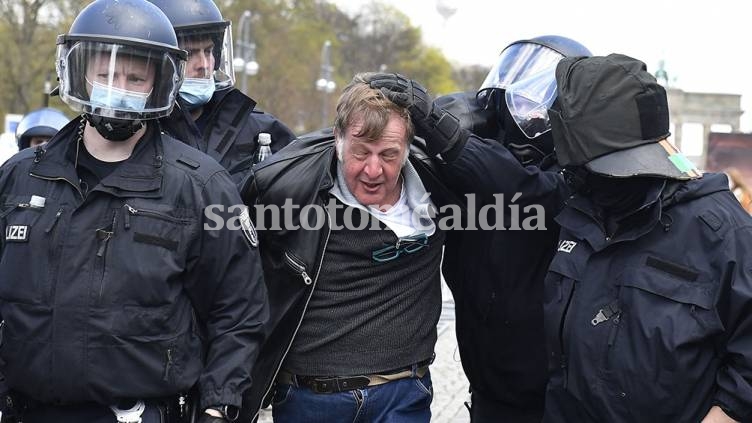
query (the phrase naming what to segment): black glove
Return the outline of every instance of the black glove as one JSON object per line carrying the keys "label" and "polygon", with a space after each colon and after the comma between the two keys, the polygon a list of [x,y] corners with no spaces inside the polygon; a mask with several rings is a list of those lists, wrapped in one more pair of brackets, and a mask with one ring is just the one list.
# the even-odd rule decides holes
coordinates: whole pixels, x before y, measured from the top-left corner
{"label": "black glove", "polygon": [[461,127],[459,119],[443,109],[434,106],[433,102],[426,89],[417,82],[395,73],[375,73],[368,78],[369,86],[374,89],[378,89],[391,101],[398,105],[407,109],[410,114],[416,131],[416,135],[425,139],[429,155],[434,156],[442,153],[445,157],[448,153],[454,156],[461,150],[469,136],[469,132]]}

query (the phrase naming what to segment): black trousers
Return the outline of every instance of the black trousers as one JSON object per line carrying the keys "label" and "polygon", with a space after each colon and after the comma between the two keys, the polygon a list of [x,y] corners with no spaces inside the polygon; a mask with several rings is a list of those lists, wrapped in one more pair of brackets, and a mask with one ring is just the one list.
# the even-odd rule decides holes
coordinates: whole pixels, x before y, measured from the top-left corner
{"label": "black trousers", "polygon": [[508,404],[498,402],[484,398],[476,392],[471,392],[471,402],[470,413],[471,423],[541,423],[543,416],[543,409],[526,409],[513,407]]}

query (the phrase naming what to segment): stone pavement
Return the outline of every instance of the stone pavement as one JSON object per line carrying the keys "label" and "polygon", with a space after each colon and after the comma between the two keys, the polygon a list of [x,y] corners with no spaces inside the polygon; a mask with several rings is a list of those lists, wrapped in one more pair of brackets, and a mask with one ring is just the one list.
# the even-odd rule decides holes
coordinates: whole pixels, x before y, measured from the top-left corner
{"label": "stone pavement", "polygon": [[[454,314],[454,302],[448,289],[444,286],[443,293],[444,299],[441,316],[437,326],[438,334],[438,340],[435,348],[436,358],[430,368],[431,372],[434,392],[434,397],[432,405],[432,423],[470,423],[469,414],[463,402],[469,401],[468,384],[460,363],[455,333]],[[271,408],[263,410],[259,419],[259,423],[272,423]]]}

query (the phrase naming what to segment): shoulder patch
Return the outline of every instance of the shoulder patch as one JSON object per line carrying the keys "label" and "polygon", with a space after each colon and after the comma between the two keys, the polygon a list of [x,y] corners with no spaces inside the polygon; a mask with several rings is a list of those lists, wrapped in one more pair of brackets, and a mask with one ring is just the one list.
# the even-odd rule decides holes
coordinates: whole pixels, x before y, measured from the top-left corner
{"label": "shoulder patch", "polygon": [[176,161],[189,167],[194,170],[198,169],[200,167],[200,163],[194,160],[184,156],[180,156]]}

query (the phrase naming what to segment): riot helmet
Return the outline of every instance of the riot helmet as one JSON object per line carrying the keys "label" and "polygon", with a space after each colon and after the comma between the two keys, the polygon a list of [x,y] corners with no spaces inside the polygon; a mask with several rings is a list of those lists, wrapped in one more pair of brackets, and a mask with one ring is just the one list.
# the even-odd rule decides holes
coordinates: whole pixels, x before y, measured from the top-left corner
{"label": "riot helmet", "polygon": [[555,69],[559,61],[565,57],[591,56],[590,51],[578,42],[562,36],[547,35],[524,40],[517,41],[507,46],[502,52],[477,93],[477,101],[482,107],[495,109],[499,112],[501,123],[506,134],[505,143],[524,164],[532,163],[553,151],[553,143],[550,136],[543,136],[552,128],[546,112],[556,98],[556,86]]}
{"label": "riot helmet", "polygon": [[[213,0],[149,0],[163,11],[170,21],[177,35],[180,47],[188,52],[188,62],[185,77],[194,80],[204,79],[213,77],[215,89],[224,89],[234,85],[234,79],[231,21],[224,19],[219,9]],[[197,81],[189,81],[191,86],[202,87]]]}
{"label": "riot helmet", "polygon": [[84,113],[91,124],[106,138],[113,141],[126,140],[142,126],[144,120],[156,119],[170,114],[183,77],[186,53],[178,48],[177,38],[169,20],[159,8],[145,0],[96,0],[81,11],[74,21],[68,33],[58,36],[56,68],[60,82],[59,92],[61,99],[75,111]]}
{"label": "riot helmet", "polygon": [[69,122],[69,118],[60,111],[54,108],[47,107],[28,112],[17,125],[15,134],[19,150],[30,147],[32,138],[43,138],[48,139],[52,137]]}

